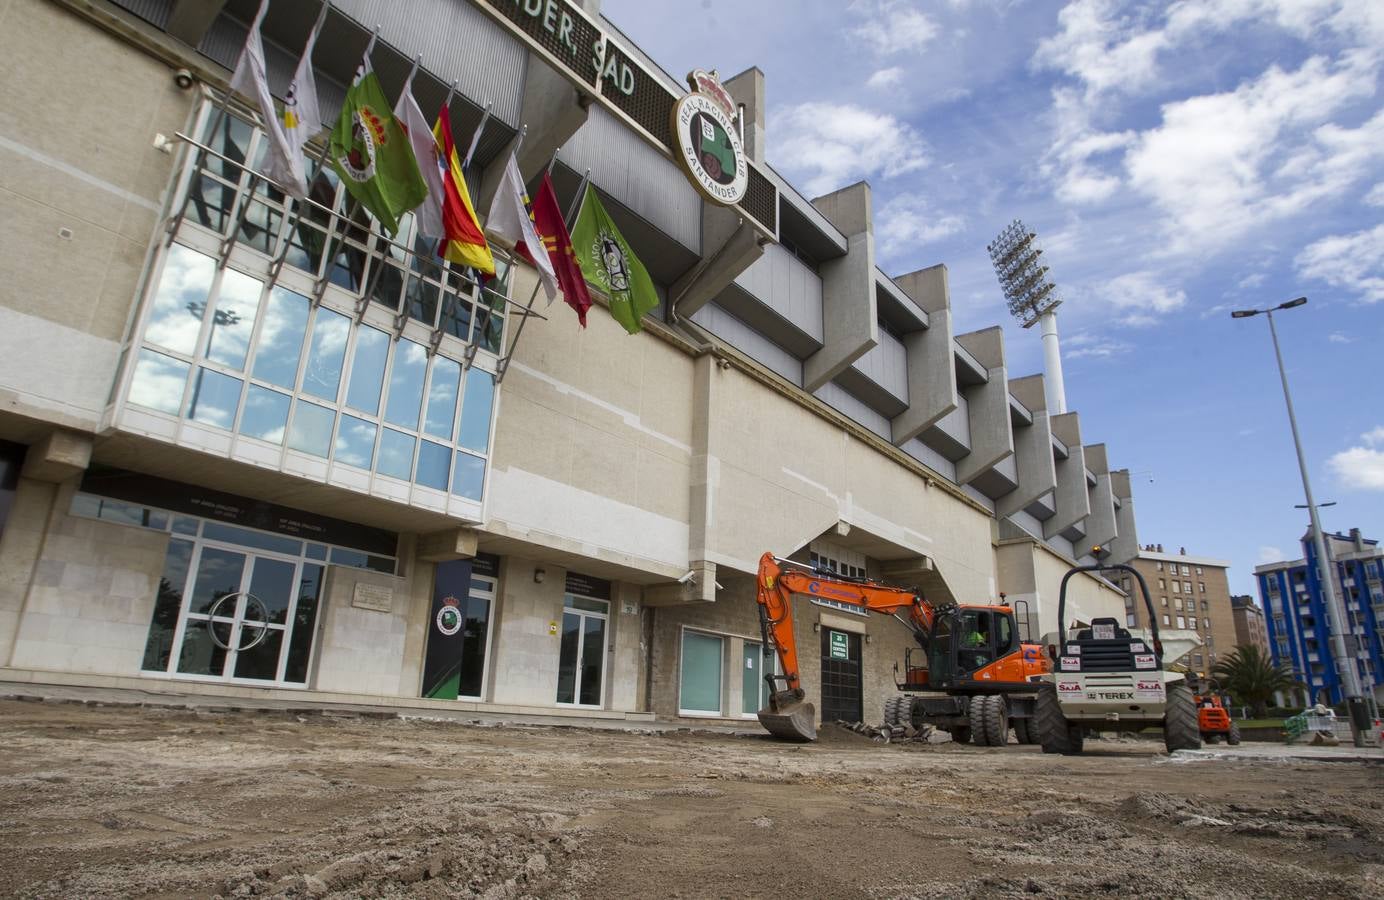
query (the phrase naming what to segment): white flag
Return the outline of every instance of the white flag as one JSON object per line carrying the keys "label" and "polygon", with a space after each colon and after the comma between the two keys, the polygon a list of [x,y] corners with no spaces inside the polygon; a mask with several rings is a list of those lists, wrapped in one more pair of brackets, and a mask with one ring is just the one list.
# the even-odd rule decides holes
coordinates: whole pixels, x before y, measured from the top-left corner
{"label": "white flag", "polygon": [[485,226],[485,231],[512,246],[522,243],[529,252],[524,255],[537,269],[550,305],[559,293],[557,277],[543,240],[538,235],[528,209],[528,199],[515,155],[511,153],[501,181],[494,195]]}
{"label": "white flag", "polygon": [[[292,149],[290,156],[300,168],[305,157],[304,150],[309,140],[321,130],[322,124],[312,63],[312,57],[317,39],[325,20],[330,4],[329,0],[324,0],[319,16],[308,38],[293,78],[286,93],[282,118],[282,125],[289,145]],[[303,197],[306,193],[306,184],[304,179],[304,192],[293,196]]]}
{"label": "white flag", "polygon": [[411,85],[414,76],[410,75],[396,104],[394,115],[406,132],[428,192],[426,197],[416,210],[419,232],[428,238],[441,239],[446,237],[442,206],[446,193],[439,161],[437,143],[432,130],[413,96]]}
{"label": "white flag", "polygon": [[269,143],[264,174],[295,197],[304,197],[307,190],[303,159],[300,150],[290,143],[282,121],[278,116],[266,76],[266,67],[260,28],[269,5],[269,0],[264,0],[248,32],[247,39],[230,82],[230,88],[258,101],[264,121],[264,129]]}

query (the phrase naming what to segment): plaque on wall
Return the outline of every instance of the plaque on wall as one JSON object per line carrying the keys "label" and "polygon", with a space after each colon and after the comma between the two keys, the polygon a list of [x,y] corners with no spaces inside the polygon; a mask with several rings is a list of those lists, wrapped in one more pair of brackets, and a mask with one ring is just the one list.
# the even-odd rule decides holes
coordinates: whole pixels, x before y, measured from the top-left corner
{"label": "plaque on wall", "polygon": [[357,583],[354,588],[352,607],[372,610],[387,613],[392,612],[394,591],[392,587],[362,583]]}

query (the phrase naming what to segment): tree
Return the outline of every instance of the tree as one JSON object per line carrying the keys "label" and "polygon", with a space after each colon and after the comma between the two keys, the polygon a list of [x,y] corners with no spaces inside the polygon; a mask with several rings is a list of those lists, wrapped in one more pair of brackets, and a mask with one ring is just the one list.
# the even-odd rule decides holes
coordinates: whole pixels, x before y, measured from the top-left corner
{"label": "tree", "polygon": [[1254,644],[1237,648],[1215,664],[1213,672],[1219,679],[1221,684],[1239,703],[1251,706],[1256,718],[1265,718],[1268,703],[1276,691],[1285,691],[1302,686],[1294,677],[1291,669],[1281,664],[1275,664],[1267,654]]}

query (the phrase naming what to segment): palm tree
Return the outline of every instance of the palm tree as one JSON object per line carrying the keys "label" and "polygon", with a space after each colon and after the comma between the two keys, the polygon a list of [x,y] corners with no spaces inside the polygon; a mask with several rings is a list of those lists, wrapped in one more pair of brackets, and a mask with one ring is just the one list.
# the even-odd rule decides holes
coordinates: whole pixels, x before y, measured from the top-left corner
{"label": "palm tree", "polygon": [[1239,703],[1251,706],[1256,718],[1266,717],[1268,702],[1277,691],[1300,687],[1300,683],[1294,678],[1291,668],[1276,663],[1256,645],[1247,645],[1237,648],[1215,664],[1213,671],[1223,686]]}

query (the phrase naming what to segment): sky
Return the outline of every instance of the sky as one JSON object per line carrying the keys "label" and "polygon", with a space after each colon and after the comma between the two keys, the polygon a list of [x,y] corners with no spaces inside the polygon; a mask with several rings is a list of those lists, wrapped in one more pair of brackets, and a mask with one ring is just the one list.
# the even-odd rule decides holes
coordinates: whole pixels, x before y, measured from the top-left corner
{"label": "sky", "polygon": [[1307,528],[1305,501],[1266,317],[1231,320],[1232,309],[1269,307],[1302,295],[1309,303],[1275,316],[1315,496],[1325,529],[1384,539],[1384,67],[1384,3],[1379,0],[1192,0],[1172,3],[1026,0],[603,0],[602,13],[678,79],[693,68],[717,69],[725,79],[753,65],[766,74],[766,159],[809,199],[864,179],[872,185],[877,261],[892,276],[943,262],[948,266],[956,333],[1004,324],[1009,377],[1042,371],[1041,338],[1009,317],[985,247],[1016,217],[1038,234],[1062,303],[1058,315],[1069,409],[1080,413],[1084,440],[1107,443],[1112,465],[1132,472],[1139,542],[1230,561],[1231,592],[1257,594],[1251,569],[1262,562],[1301,557],[1298,541]]}

